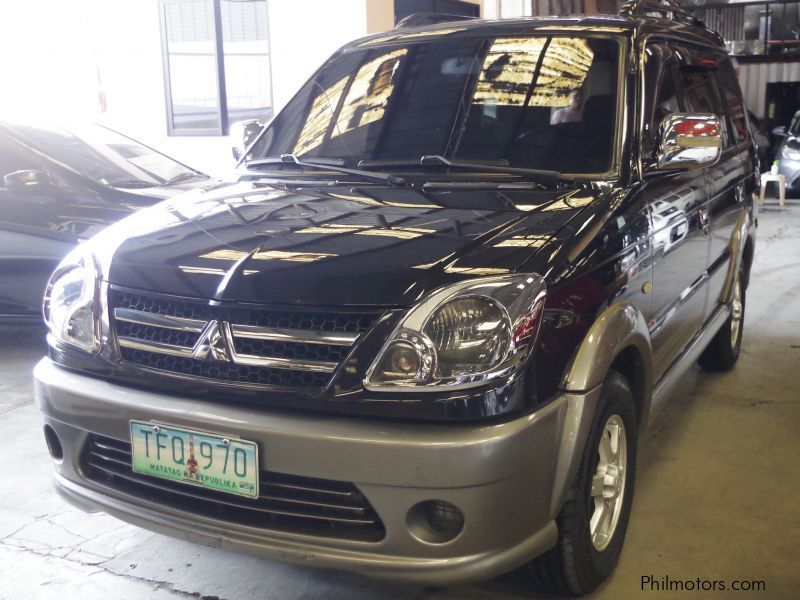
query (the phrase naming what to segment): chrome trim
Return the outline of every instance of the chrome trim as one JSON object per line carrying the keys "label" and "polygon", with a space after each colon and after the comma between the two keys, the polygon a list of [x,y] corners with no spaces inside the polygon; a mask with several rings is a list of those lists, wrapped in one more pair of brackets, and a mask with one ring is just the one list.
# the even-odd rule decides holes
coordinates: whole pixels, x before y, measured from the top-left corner
{"label": "chrome trim", "polygon": [[307,360],[302,360],[273,357],[267,357],[243,354],[238,354],[231,348],[232,363],[240,365],[263,367],[269,367],[288,370],[295,370],[327,373],[331,373],[338,367],[339,363],[334,362]]}
{"label": "chrome trim", "polygon": [[198,333],[202,331],[207,324],[208,321],[168,316],[125,308],[114,308],[114,320],[148,326],[152,326],[182,331],[186,331]]}
{"label": "chrome trim", "polygon": [[159,353],[173,356],[193,358],[193,348],[177,346],[151,341],[143,341],[122,336],[117,336],[119,346],[136,350],[140,350]]}
{"label": "chrome trim", "polygon": [[[325,373],[332,373],[339,366],[339,362],[294,359],[236,353],[235,341],[238,338],[351,347],[361,334],[351,333],[323,332],[232,324],[226,321],[202,320],[168,316],[125,308],[114,308],[114,317],[116,321],[201,334],[192,348],[116,335],[118,347],[202,360],[208,357],[239,365]],[[221,356],[219,346],[224,346],[225,356]],[[217,341],[209,339],[216,332]]]}
{"label": "chrome trim", "polygon": [[339,366],[338,362],[292,359],[244,354],[240,354],[236,352],[233,331],[232,333],[233,326],[227,322],[220,322],[224,339],[230,354],[230,360],[235,364],[260,367],[267,367],[291,370],[331,373]]}
{"label": "chrome trim", "polygon": [[[335,362],[308,360],[302,360],[242,354],[236,353],[230,333],[229,324],[221,323],[227,348],[230,353],[230,362],[239,365],[262,367],[270,367],[279,369],[331,373],[338,367],[339,363]],[[151,341],[144,341],[122,336],[117,336],[118,342],[121,347],[181,357],[196,358],[197,345],[193,348],[177,346]],[[200,339],[197,344],[202,344],[204,340]]]}
{"label": "chrome trim", "polygon": [[230,324],[231,334],[235,337],[273,341],[282,341],[296,343],[321,344],[329,345],[352,346],[358,338],[360,334],[348,333],[330,333],[307,330],[272,328]]}
{"label": "chrome trim", "polygon": [[659,130],[659,141],[656,157],[656,170],[693,169],[711,166],[719,160],[721,153],[721,126],[719,116],[709,113],[675,113],[665,117],[661,122]]}

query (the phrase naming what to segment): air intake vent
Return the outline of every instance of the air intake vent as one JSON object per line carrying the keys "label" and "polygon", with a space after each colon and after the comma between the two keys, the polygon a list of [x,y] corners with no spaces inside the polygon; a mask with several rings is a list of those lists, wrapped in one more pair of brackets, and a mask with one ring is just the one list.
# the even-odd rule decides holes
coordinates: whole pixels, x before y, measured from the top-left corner
{"label": "air intake vent", "polygon": [[172,508],[212,518],[262,529],[373,542],[380,541],[385,535],[385,527],[369,502],[353,483],[290,475],[264,471],[260,472],[260,495],[256,500],[182,484],[159,478],[135,473],[131,466],[131,445],[127,442],[93,434],[88,437],[82,456],[82,466],[86,476],[90,481],[119,493]]}

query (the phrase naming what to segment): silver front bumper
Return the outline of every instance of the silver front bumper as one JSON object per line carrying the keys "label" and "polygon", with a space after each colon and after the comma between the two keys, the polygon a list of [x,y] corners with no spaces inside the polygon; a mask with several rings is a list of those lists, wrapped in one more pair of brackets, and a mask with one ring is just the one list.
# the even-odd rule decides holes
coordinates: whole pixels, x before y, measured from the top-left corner
{"label": "silver front bumper", "polygon": [[[56,488],[68,501],[86,510],[100,510],[151,530],[200,543],[306,565],[347,569],[375,576],[423,584],[447,585],[487,579],[515,568],[553,546],[558,536],[554,518],[560,508],[566,483],[571,479],[598,392],[564,395],[532,414],[499,424],[411,424],[317,415],[301,415],[177,397],[133,389],[66,371],[45,358],[35,367],[35,397],[47,423],[57,431],[65,456],[55,464]],[[178,511],[94,484],[83,476],[79,458],[89,432],[128,441],[130,419],[161,421],[183,427],[240,436],[258,443],[264,470],[354,483],[374,507],[386,528],[386,537],[377,542],[304,535],[238,524],[194,514],[190,504]],[[447,543],[427,543],[417,538],[407,521],[410,508],[419,502],[434,499],[449,501],[461,509],[465,518],[464,530]]]}

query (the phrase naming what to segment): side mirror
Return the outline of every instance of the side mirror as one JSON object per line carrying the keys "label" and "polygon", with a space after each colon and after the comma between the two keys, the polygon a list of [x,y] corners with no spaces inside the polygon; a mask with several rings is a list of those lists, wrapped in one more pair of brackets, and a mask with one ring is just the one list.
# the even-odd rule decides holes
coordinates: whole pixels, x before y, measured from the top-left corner
{"label": "side mirror", "polygon": [[233,143],[232,150],[233,156],[237,161],[242,157],[247,149],[264,127],[265,123],[257,118],[251,120],[239,121],[232,124],[229,129],[229,135]]}
{"label": "side mirror", "polygon": [[3,179],[4,187],[10,192],[21,194],[26,194],[41,193],[53,187],[53,182],[45,171],[37,170],[20,170],[5,175]]}
{"label": "side mirror", "polygon": [[787,136],[787,132],[785,124],[780,126],[776,127],[772,130],[772,135],[776,137],[783,138]]}
{"label": "side mirror", "polygon": [[655,170],[672,170],[679,169],[686,170],[700,168],[712,165],[719,159],[721,152],[721,138],[719,118],[713,114],[695,114],[675,113],[664,118],[661,123],[658,149],[656,159]]}

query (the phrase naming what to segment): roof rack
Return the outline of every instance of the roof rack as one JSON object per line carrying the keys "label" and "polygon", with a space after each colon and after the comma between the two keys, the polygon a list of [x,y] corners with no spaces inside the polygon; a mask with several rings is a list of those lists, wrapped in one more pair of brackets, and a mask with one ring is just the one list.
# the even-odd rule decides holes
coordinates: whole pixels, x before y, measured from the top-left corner
{"label": "roof rack", "polygon": [[414,13],[403,18],[396,23],[395,29],[437,24],[446,22],[470,20],[477,18],[475,17],[439,13],[425,12]]}
{"label": "roof rack", "polygon": [[624,3],[620,9],[619,14],[625,17],[640,17],[653,16],[653,13],[660,14],[662,18],[669,19],[698,27],[707,28],[704,22],[697,17],[690,11],[682,7],[674,0],[631,0]]}

